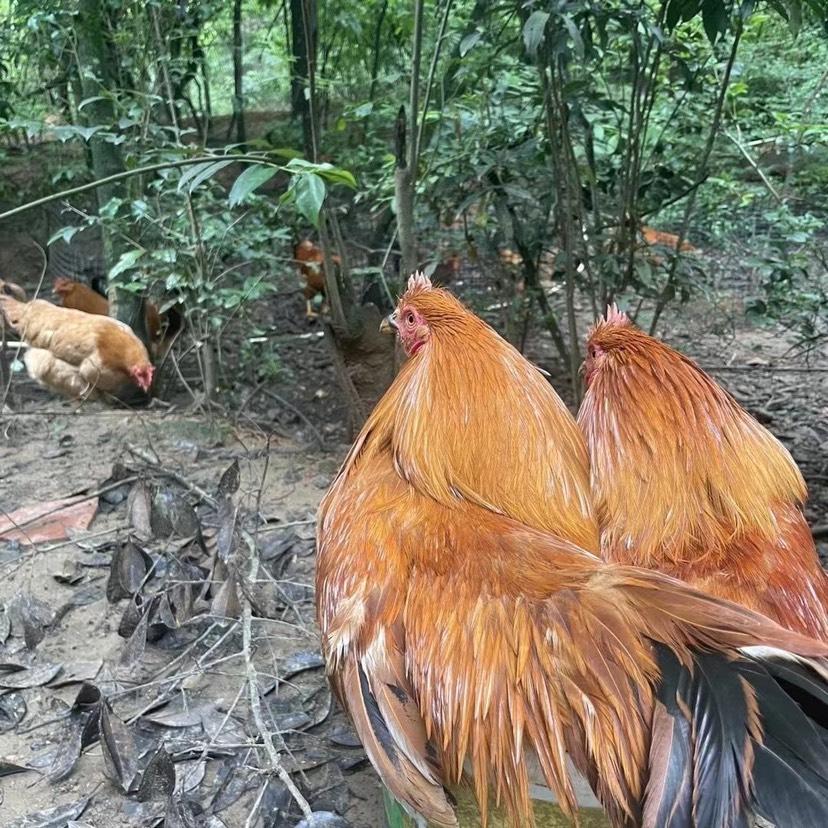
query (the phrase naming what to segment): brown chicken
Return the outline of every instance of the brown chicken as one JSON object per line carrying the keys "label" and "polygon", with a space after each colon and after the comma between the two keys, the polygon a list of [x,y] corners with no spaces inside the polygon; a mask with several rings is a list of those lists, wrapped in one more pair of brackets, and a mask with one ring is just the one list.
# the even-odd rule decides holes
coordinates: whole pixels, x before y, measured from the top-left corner
{"label": "brown chicken", "polygon": [[[532,753],[562,808],[572,814],[577,804],[566,766],[567,754],[591,783],[616,828],[741,828],[755,812],[781,826],[828,824],[827,646],[785,629],[743,608],[700,593],[660,573],[600,561],[588,504],[581,502],[582,467],[568,468],[567,419],[560,413],[536,417],[530,385],[541,380],[535,368],[449,294],[418,275],[390,319],[410,358],[366,423],[320,507],[318,531],[317,609],[329,677],[383,782],[399,801],[437,826],[458,825],[446,787],[469,781],[475,791],[485,826],[490,800],[505,806],[512,826],[532,824],[526,756]],[[540,454],[546,457],[543,475],[524,481],[513,469],[531,465]],[[537,526],[546,510],[547,532],[526,524],[524,514]],[[535,422],[554,417],[538,434]]]}
{"label": "brown chicken", "polygon": [[30,373],[38,382],[68,396],[98,396],[102,392],[113,393],[126,383],[132,383],[145,392],[150,389],[154,370],[145,347],[126,324],[111,318],[55,306],[43,300],[35,300],[25,303],[6,295],[0,295],[0,308],[10,324],[30,347],[24,359]]}
{"label": "brown chicken", "polygon": [[[59,277],[54,284],[54,295],[60,298],[63,307],[98,315],[109,316],[109,304],[106,298],[90,287],[80,282]],[[157,360],[162,359],[167,353],[180,326],[173,325],[171,311],[161,314],[154,303],[147,301],[145,308],[147,331],[149,335],[152,355]]]}
{"label": "brown chicken", "polygon": [[63,307],[77,310],[92,314],[108,316],[109,312],[109,305],[107,299],[96,292],[90,287],[80,282],[64,278],[57,278],[54,283],[53,292],[56,298],[59,298]]}
{"label": "brown chicken", "polygon": [[[646,245],[653,247],[661,247],[669,249],[671,253],[675,253],[678,242],[678,237],[674,234],[662,231],[658,231],[643,224],[640,229],[641,235]],[[700,252],[689,242],[685,239],[679,248],[681,252],[696,253]]]}
{"label": "brown chicken", "polygon": [[461,271],[462,263],[457,251],[447,251],[442,254],[442,259],[437,260],[429,264],[431,270],[429,271],[428,267],[421,267],[429,276],[433,283],[443,286],[448,286],[457,278]]}
{"label": "brown chicken", "polygon": [[[326,296],[324,272],[324,252],[309,239],[305,239],[294,246],[294,257],[298,264],[302,276],[305,282],[306,312],[307,318],[315,318],[319,315],[313,308],[313,301],[317,295]],[[338,266],[341,262],[340,255],[332,254],[331,258],[333,263]],[[323,302],[322,309],[323,313],[327,312],[327,307]]]}
{"label": "brown chicken", "polygon": [[602,530],[602,552],[608,560],[656,569],[686,581],[699,589],[755,609],[787,627],[828,641],[828,578],[822,570],[802,508],[807,488],[795,463],[784,446],[692,361],[641,331],[613,306],[590,332],[585,367],[587,391],[578,417],[591,455],[593,488]]}

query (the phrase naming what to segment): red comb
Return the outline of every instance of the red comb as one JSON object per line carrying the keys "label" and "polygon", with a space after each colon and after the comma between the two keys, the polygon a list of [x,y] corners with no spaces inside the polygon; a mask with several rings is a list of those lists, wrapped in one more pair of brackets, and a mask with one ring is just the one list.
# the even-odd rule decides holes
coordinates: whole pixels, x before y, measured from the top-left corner
{"label": "red comb", "polygon": [[409,277],[408,284],[408,291],[416,288],[426,290],[430,290],[432,287],[432,283],[429,277],[420,271],[418,271]]}
{"label": "red comb", "polygon": [[607,324],[627,325],[631,324],[629,318],[625,312],[619,311],[616,302],[607,307],[605,319]]}

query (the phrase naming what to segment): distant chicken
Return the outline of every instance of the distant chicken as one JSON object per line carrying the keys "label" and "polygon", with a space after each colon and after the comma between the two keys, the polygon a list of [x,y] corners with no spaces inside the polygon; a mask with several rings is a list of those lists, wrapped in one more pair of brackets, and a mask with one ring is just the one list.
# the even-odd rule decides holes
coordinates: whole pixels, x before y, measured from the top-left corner
{"label": "distant chicken", "polygon": [[[678,236],[669,232],[659,231],[645,225],[642,225],[640,230],[642,238],[647,245],[655,247],[664,247],[675,253],[678,243]],[[681,252],[696,253],[700,252],[689,241],[683,240],[679,249]]]}
{"label": "distant chicken", "polygon": [[[165,356],[171,345],[175,335],[181,328],[182,321],[179,311],[173,307],[162,315],[155,304],[148,301],[145,306],[147,332],[150,336],[152,356],[159,361]],[[106,316],[110,313],[108,300],[97,291],[81,282],[63,278],[57,278],[54,285],[54,294],[60,298],[63,307],[77,310],[92,314]]]}
{"label": "distant chicken", "polygon": [[641,331],[613,306],[589,333],[585,370],[587,390],[578,418],[589,445],[594,493],[602,532],[602,551],[607,560],[656,569],[686,581],[699,589],[757,610],[787,627],[828,642],[828,577],[823,571],[802,509],[807,489],[796,464],[784,446],[691,360]]}
{"label": "distant chicken", "polygon": [[[675,255],[678,244],[678,236],[669,232],[659,231],[642,224],[640,228],[640,239],[639,252],[653,265],[659,267],[665,264],[665,258],[662,254],[666,251],[671,255]],[[700,251],[686,240],[683,240],[679,249],[683,253],[698,254]]]}
{"label": "distant chicken", "polygon": [[[383,783],[410,812],[442,828],[459,825],[449,788],[471,785],[485,826],[493,803],[504,807],[510,827],[534,825],[527,757],[532,756],[565,814],[578,809],[566,757],[589,779],[614,828],[746,828],[758,814],[780,827],[828,825],[828,682],[827,647],[733,604],[699,593],[660,573],[600,561],[588,503],[581,503],[584,445],[569,450],[534,411],[524,384],[538,373],[520,354],[449,294],[417,275],[386,324],[396,329],[409,359],[366,423],[320,506],[317,530],[317,612],[329,678]],[[573,466],[552,459],[537,472],[533,459],[542,454],[572,459]],[[527,502],[531,490],[544,493],[538,503]]]}
{"label": "distant chicken", "polygon": [[108,316],[109,306],[107,299],[88,286],[80,282],[64,278],[57,278],[54,283],[53,292],[55,297],[59,299],[63,307],[77,310],[92,314]]}
{"label": "distant chicken", "polygon": [[[325,298],[326,294],[324,271],[324,252],[309,239],[305,239],[294,246],[294,256],[305,282],[306,311],[307,319],[315,318],[319,315],[313,308],[313,301],[318,294]],[[334,265],[339,265],[341,261],[340,255],[332,254],[331,258]],[[327,313],[327,304],[323,302],[322,313]]]}
{"label": "distant chicken", "polygon": [[434,283],[443,286],[450,285],[457,277],[461,270],[461,259],[456,251],[449,251],[443,255],[442,259],[432,263],[430,270],[426,267],[422,268],[430,277]]}
{"label": "distant chicken", "polygon": [[22,302],[8,295],[0,295],[0,309],[9,323],[30,347],[24,358],[29,374],[40,383],[70,397],[97,397],[103,392],[114,393],[124,384],[131,383],[147,393],[151,385],[154,370],[145,347],[126,324],[111,318],[55,306],[43,300]]}

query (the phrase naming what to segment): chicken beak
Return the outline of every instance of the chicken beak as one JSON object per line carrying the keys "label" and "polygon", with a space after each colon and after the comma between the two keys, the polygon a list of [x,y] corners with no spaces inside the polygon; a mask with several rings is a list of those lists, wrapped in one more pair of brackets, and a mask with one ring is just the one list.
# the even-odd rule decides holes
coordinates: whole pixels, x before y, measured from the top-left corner
{"label": "chicken beak", "polygon": [[379,331],[382,333],[394,334],[397,329],[397,311],[384,318],[380,325]]}

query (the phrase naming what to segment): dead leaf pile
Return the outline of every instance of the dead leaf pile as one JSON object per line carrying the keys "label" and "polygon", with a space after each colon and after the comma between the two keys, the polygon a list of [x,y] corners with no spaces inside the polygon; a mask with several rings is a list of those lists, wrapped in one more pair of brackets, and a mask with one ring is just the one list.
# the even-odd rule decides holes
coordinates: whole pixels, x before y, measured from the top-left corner
{"label": "dead leaf pile", "polygon": [[[54,785],[71,778],[84,754],[99,757],[100,793],[52,810],[32,814],[15,826],[66,825],[82,816],[96,797],[121,796],[124,817],[142,828],[220,828],[240,824],[270,828],[293,828],[304,816],[293,795],[275,773],[262,746],[266,738],[277,748],[282,766],[322,824],[344,824],[324,820],[346,812],[354,795],[347,778],[368,766],[361,746],[332,700],[313,632],[313,515],[261,515],[255,497],[240,498],[241,473],[237,458],[222,472],[212,493],[151,463],[144,467],[120,463],[101,487],[101,507],[121,513],[130,527],[125,537],[92,542],[78,538],[81,558],[66,561],[53,578],[73,591],[73,600],[55,609],[24,595],[0,607],[0,732],[37,733],[42,743],[44,725],[50,724],[48,744],[27,760],[0,761],[0,775],[37,772]],[[38,649],[70,610],[95,600],[108,607],[123,644],[115,659],[58,665],[38,656]],[[261,733],[247,702],[250,686],[256,687],[267,732]],[[251,653],[243,650],[242,617],[253,631]],[[61,702],[57,689],[77,686],[69,702]]]}

